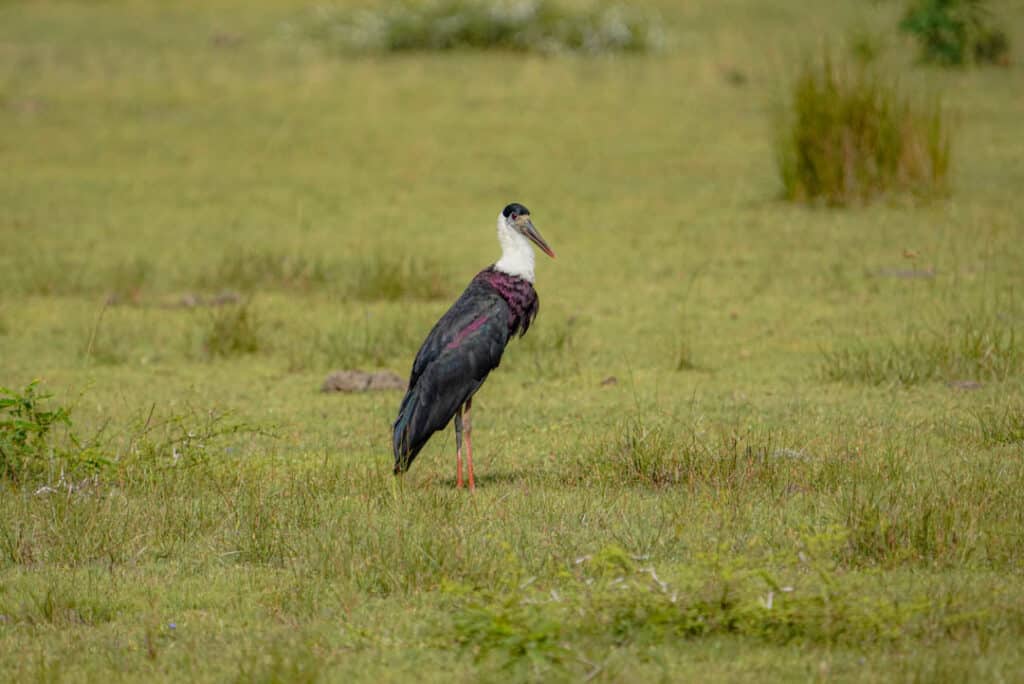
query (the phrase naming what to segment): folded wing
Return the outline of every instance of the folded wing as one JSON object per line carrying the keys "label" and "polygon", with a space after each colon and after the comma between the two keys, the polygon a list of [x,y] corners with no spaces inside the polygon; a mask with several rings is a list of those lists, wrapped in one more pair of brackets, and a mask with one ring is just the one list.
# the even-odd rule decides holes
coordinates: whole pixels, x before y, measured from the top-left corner
{"label": "folded wing", "polygon": [[444,428],[464,403],[472,397],[491,371],[498,366],[509,337],[510,310],[507,303],[497,292],[473,283],[437,323],[421,347],[414,362],[408,389],[394,424],[393,439],[396,473],[405,471],[433,433]]}

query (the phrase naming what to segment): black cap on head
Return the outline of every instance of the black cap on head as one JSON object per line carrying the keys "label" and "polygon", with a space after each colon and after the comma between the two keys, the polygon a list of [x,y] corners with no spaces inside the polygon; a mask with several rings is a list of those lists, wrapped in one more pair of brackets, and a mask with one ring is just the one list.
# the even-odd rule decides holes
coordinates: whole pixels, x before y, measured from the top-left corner
{"label": "black cap on head", "polygon": [[511,203],[504,208],[503,212],[503,216],[507,218],[514,213],[521,216],[530,214],[529,210],[524,206],[518,203]]}

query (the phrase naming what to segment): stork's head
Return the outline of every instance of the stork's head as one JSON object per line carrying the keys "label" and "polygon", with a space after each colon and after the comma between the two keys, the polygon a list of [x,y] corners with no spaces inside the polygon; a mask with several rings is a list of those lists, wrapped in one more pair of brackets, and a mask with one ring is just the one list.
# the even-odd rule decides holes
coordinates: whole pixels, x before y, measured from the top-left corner
{"label": "stork's head", "polygon": [[518,203],[513,203],[506,206],[502,212],[502,217],[507,228],[512,231],[527,238],[549,256],[555,258],[554,253],[540,234],[532,222],[529,210],[524,206]]}
{"label": "stork's head", "polygon": [[534,254],[531,242],[552,258],[556,256],[541,236],[531,221],[529,210],[521,204],[513,203],[504,208],[497,220],[498,237],[502,247],[502,257],[495,265],[496,269],[512,275],[526,279],[532,283],[534,279]]}

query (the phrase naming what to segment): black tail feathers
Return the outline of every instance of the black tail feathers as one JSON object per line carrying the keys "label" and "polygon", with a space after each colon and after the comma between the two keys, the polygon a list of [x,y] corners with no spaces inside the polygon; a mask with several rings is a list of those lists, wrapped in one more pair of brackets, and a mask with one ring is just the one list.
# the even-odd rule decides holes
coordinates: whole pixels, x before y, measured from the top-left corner
{"label": "black tail feathers", "polygon": [[394,473],[399,474],[407,471],[422,446],[413,442],[411,431],[411,422],[418,402],[415,390],[411,388],[404,397],[399,410],[398,416],[393,426],[393,449],[395,460]]}

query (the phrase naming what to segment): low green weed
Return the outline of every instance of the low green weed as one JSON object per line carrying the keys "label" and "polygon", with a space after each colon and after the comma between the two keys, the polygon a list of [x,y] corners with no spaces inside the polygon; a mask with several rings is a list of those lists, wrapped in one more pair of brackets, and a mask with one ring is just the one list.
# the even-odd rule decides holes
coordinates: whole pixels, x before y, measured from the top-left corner
{"label": "low green weed", "polygon": [[194,407],[187,407],[173,411],[158,412],[156,404],[152,404],[147,411],[130,419],[116,436],[111,436],[106,443],[119,463],[126,466],[157,464],[183,466],[205,463],[213,454],[223,454],[228,444],[245,438],[259,437],[274,438],[276,433],[273,426],[263,427],[238,418],[228,411],[213,409],[201,410]]}
{"label": "low green weed", "polygon": [[70,427],[71,423],[69,409],[62,406],[51,407],[47,405],[52,395],[38,392],[38,382],[32,382],[20,392],[0,387],[0,479],[9,479],[17,482],[46,473],[55,454],[54,431],[58,426]]}

